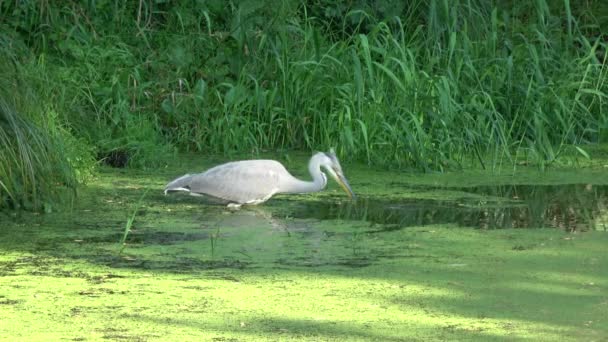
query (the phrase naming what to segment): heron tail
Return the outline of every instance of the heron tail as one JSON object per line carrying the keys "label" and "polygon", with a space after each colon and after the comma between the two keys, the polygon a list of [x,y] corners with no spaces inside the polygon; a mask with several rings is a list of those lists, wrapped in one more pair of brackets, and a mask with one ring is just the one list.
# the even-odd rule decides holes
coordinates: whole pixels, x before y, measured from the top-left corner
{"label": "heron tail", "polygon": [[180,177],[174,180],[167,184],[164,190],[164,191],[165,196],[168,192],[175,191],[185,191],[190,192],[190,187],[189,187],[192,175],[188,174],[185,175]]}

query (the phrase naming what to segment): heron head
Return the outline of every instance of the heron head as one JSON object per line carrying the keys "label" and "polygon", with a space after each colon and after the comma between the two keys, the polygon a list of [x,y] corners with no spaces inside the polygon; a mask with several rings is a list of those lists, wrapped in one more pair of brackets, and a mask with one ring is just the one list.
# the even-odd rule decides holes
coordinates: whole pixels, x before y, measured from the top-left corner
{"label": "heron head", "polygon": [[322,164],[327,171],[330,175],[344,190],[348,194],[350,198],[356,198],[356,197],[349,184],[343,172],[339,161],[335,153],[333,148],[328,152],[323,152],[326,158]]}

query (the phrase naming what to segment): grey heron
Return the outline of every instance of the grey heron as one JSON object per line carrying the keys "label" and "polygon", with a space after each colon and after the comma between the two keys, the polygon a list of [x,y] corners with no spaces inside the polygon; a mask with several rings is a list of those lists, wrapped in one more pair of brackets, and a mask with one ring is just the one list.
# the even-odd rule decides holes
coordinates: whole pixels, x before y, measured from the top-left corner
{"label": "grey heron", "polygon": [[335,153],[333,149],[328,152],[319,152],[313,155],[308,164],[308,169],[313,179],[312,181],[303,181],[292,176],[280,162],[273,160],[247,160],[230,162],[216,166],[202,173],[194,174],[187,174],[176,179],[167,184],[164,191],[165,195],[169,192],[184,191],[194,195],[205,196],[233,207],[239,207],[245,204],[255,205],[266,201],[276,194],[287,193],[307,193],[320,191],[327,186],[327,178],[321,167],[344,189],[351,198],[355,196],[343,172]]}

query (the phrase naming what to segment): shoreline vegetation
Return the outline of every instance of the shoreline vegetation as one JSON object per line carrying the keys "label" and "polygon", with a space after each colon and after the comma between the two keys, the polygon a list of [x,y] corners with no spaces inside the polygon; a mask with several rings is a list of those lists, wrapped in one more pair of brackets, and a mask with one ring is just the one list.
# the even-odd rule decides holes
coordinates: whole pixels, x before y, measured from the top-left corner
{"label": "shoreline vegetation", "polygon": [[93,175],[98,161],[122,167],[153,168],[167,165],[178,151],[231,156],[247,154],[255,156],[271,151],[313,151],[335,146],[341,160],[387,169],[403,169],[430,172],[476,167],[493,171],[525,163],[543,169],[557,165],[564,155],[586,161],[607,140],[606,82],[607,78],[606,34],[608,5],[601,1],[580,2],[539,0],[534,2],[448,1],[430,0],[338,3],[322,0],[272,2],[255,0],[187,2],[141,0],[130,2],[58,2],[8,1],[0,2],[0,55],[4,59],[0,89],[0,208],[52,210],[60,197],[56,188],[75,189]]}

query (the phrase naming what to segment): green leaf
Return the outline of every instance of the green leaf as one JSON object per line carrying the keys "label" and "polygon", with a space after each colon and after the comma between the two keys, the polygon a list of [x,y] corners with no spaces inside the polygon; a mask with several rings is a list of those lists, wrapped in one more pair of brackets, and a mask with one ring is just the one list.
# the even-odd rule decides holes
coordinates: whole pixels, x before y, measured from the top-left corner
{"label": "green leaf", "polygon": [[170,99],[166,99],[161,103],[161,107],[165,112],[170,114],[174,112],[174,107]]}
{"label": "green leaf", "polygon": [[586,151],[581,148],[577,146],[575,146],[575,149],[583,156],[587,159],[591,159],[589,155]]}

